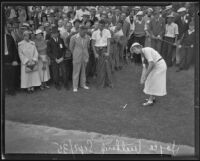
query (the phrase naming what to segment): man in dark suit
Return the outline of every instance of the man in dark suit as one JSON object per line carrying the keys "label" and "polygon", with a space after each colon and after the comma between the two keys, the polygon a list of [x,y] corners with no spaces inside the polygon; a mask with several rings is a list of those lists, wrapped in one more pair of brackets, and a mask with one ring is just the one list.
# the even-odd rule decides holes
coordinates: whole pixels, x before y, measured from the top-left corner
{"label": "man in dark suit", "polygon": [[16,82],[18,81],[17,78],[18,78],[17,75],[16,71],[20,61],[18,54],[18,51],[16,46],[15,41],[11,34],[13,28],[11,23],[8,23],[5,29],[4,41],[5,45],[4,55],[5,68],[4,73],[5,86],[8,91],[8,94],[13,95],[17,94],[16,93]]}
{"label": "man in dark suit", "polygon": [[118,7],[115,11],[115,13],[112,18],[112,24],[115,26],[118,21],[120,20],[121,11]]}
{"label": "man in dark suit", "polygon": [[[178,26],[179,36],[178,34],[177,42],[177,46],[180,45],[181,40],[183,39],[183,35],[186,33],[189,28],[189,24],[191,21],[191,17],[190,17],[188,13],[187,15],[186,8],[184,7],[180,7],[182,8],[178,9],[178,11],[177,11],[179,15],[177,17],[175,20],[175,22]],[[180,61],[180,56],[181,58],[180,53],[181,55],[179,48],[176,48],[176,65],[179,65]]]}
{"label": "man in dark suit", "polygon": [[59,32],[57,27],[53,27],[52,30],[51,37],[47,44],[47,53],[50,58],[52,65],[52,69],[53,79],[56,89],[58,90],[62,89],[59,87],[61,87],[59,81],[60,70],[61,70],[63,81],[64,79],[64,86],[67,90],[69,89],[67,76],[66,71],[66,67],[64,59],[66,51],[66,48],[63,39],[62,40],[59,36]]}

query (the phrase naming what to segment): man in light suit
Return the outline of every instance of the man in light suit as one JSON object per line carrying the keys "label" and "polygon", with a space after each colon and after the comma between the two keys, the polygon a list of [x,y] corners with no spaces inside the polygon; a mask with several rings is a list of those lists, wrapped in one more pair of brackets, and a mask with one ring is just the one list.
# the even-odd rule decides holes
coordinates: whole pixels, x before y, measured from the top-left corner
{"label": "man in light suit", "polygon": [[80,86],[85,89],[89,89],[88,85],[87,87],[86,84],[86,66],[89,59],[89,55],[88,50],[90,43],[90,41],[89,36],[86,35],[87,29],[87,27],[85,26],[81,26],[78,33],[72,36],[70,42],[70,49],[73,54],[73,91],[76,92],[78,91],[79,76],[80,78]]}

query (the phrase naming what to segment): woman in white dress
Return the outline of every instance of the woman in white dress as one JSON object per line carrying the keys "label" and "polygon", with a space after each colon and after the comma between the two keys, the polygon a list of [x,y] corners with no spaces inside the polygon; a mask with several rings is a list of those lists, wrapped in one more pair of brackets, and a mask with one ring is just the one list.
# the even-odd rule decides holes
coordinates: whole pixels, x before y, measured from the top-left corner
{"label": "woman in white dress", "polygon": [[48,82],[50,78],[49,67],[49,57],[47,55],[47,42],[44,38],[43,35],[43,31],[39,29],[37,29],[35,35],[36,35],[35,44],[39,55],[38,59],[38,63],[40,78],[41,78],[42,86],[40,87],[42,91],[45,88],[50,88],[47,84],[47,80]]}
{"label": "woman in white dress", "polygon": [[24,31],[23,36],[23,38],[25,39],[18,43],[18,47],[19,55],[21,62],[21,88],[29,90],[28,91],[28,93],[32,93],[34,91],[34,87],[36,86],[40,86],[41,84],[41,82],[38,69],[38,53],[34,42],[30,40],[30,32],[28,31]]}
{"label": "woman in white dress", "polygon": [[131,47],[131,51],[132,53],[141,54],[142,58],[143,66],[143,70],[141,80],[141,84],[144,84],[144,88],[143,92],[148,95],[150,95],[150,97],[145,101],[147,102],[143,103],[143,106],[147,106],[152,105],[155,103],[155,96],[163,96],[167,94],[166,87],[166,74],[167,68],[166,64],[164,60],[157,51],[150,47],[146,47],[144,48],[138,43],[134,43]]}

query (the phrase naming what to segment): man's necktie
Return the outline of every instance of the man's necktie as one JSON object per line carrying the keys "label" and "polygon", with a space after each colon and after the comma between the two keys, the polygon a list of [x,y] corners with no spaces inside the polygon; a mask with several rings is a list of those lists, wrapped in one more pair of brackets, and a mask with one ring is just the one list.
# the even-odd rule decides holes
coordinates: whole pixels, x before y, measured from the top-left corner
{"label": "man's necktie", "polygon": [[102,31],[100,31],[100,35],[102,38]]}

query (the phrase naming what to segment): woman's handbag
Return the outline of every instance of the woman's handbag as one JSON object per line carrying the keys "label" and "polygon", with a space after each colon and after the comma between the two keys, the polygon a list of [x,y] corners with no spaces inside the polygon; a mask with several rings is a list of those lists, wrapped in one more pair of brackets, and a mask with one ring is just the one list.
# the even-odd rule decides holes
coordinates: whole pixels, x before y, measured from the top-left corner
{"label": "woman's handbag", "polygon": [[38,70],[38,64],[36,63],[34,64],[30,64],[32,65],[27,64],[25,65],[25,69],[26,73],[28,73],[33,72]]}

